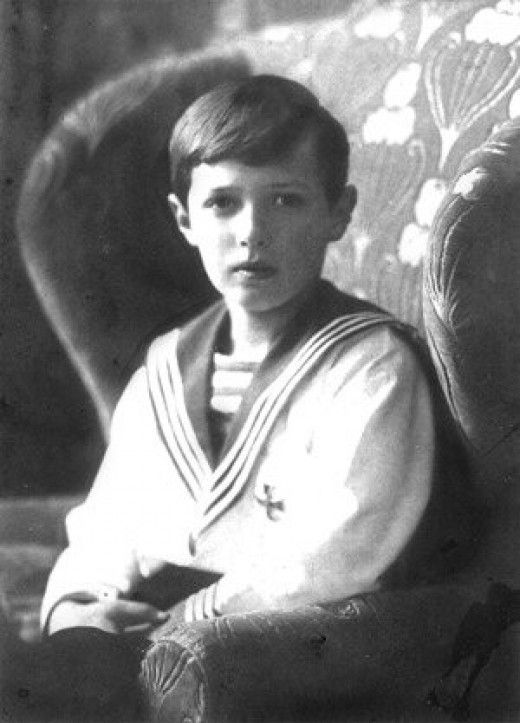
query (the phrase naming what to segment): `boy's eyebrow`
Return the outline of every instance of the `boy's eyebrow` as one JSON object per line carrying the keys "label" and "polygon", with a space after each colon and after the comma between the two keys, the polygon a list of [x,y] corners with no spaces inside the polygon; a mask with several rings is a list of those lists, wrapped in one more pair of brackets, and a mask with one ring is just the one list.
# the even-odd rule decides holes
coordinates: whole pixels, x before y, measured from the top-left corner
{"label": "boy's eyebrow", "polygon": [[307,188],[308,184],[304,181],[296,179],[292,180],[293,179],[285,181],[272,183],[268,184],[265,184],[272,188],[281,188],[294,187]]}
{"label": "boy's eyebrow", "polygon": [[[304,190],[308,189],[309,185],[307,182],[297,179],[290,179],[286,181],[265,182],[264,187],[273,190],[279,190],[289,188],[294,188]],[[230,183],[217,186],[211,187],[206,190],[206,195],[212,195],[224,192],[242,192],[242,187],[240,184]]]}
{"label": "boy's eyebrow", "polygon": [[217,186],[208,188],[207,191],[208,194],[217,193],[225,191],[240,191],[240,186],[233,184],[227,184],[225,185]]}

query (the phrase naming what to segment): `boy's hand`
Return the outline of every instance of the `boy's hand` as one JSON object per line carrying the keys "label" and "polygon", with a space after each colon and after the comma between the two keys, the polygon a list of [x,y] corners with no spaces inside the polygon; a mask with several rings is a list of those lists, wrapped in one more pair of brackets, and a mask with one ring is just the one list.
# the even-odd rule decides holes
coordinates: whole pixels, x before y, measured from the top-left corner
{"label": "boy's hand", "polygon": [[145,631],[168,620],[168,614],[146,603],[120,599],[83,603],[67,600],[59,604],[53,612],[50,619],[48,629],[50,635],[62,629],[72,627],[95,627],[110,633],[122,633],[129,629],[138,629]]}

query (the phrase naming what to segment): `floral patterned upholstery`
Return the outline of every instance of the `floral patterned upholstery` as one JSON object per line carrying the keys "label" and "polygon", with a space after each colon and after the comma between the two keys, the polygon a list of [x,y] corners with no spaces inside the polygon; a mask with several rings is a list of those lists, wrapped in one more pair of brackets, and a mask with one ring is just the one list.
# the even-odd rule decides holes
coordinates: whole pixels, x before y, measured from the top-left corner
{"label": "floral patterned upholstery", "polygon": [[276,27],[265,31],[254,40],[249,38],[242,43],[257,70],[286,74],[307,84],[347,127],[352,144],[351,178],[359,190],[359,207],[344,239],[330,250],[325,272],[338,286],[374,300],[406,321],[421,326],[421,265],[432,220],[464,155],[484,140],[498,123],[520,115],[520,4],[519,0],[438,2],[392,2],[366,10],[366,3],[357,3],[344,17],[300,26]]}

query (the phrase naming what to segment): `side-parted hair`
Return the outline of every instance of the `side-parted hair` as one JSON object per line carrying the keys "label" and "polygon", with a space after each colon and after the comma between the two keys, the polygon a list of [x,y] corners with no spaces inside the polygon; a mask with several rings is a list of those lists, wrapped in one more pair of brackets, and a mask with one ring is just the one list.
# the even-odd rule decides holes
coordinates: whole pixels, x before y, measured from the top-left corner
{"label": "side-parted hair", "polygon": [[223,160],[234,159],[253,166],[266,164],[286,156],[310,133],[314,139],[317,168],[329,204],[334,204],[339,198],[347,181],[349,157],[349,145],[345,129],[318,101],[316,97],[300,83],[276,75],[258,75],[243,80],[223,83],[200,97],[189,106],[174,126],[169,146],[171,187],[182,203],[186,204],[190,186],[192,169],[202,163],[215,163]]}

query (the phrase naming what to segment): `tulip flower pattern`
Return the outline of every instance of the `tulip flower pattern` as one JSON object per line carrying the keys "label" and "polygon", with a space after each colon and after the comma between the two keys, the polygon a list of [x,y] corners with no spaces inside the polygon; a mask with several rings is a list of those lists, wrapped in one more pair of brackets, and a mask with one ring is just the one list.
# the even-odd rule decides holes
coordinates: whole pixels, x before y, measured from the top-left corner
{"label": "tulip flower pattern", "polygon": [[482,142],[498,124],[520,115],[520,0],[421,0],[415,4],[405,0],[382,3],[369,0],[356,4],[336,18],[273,28],[257,36],[253,57],[261,59],[262,71],[280,72],[307,84],[348,130],[352,148],[350,178],[358,189],[359,201],[344,239],[330,246],[323,273],[339,287],[375,301],[411,323],[421,325],[421,308],[417,305],[422,281],[422,261],[434,216],[465,153]]}
{"label": "tulip flower pattern", "polygon": [[476,12],[461,32],[451,32],[441,43],[436,52],[428,58],[425,67],[425,81],[432,114],[441,137],[441,156],[439,165],[442,170],[452,148],[459,138],[512,91],[520,79],[520,67],[518,61],[518,41],[520,37],[520,3],[502,0],[494,7],[485,7]]}

